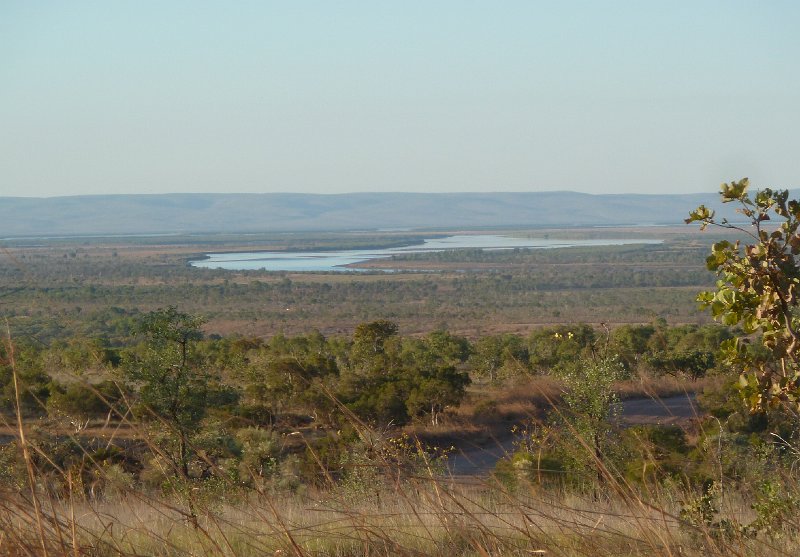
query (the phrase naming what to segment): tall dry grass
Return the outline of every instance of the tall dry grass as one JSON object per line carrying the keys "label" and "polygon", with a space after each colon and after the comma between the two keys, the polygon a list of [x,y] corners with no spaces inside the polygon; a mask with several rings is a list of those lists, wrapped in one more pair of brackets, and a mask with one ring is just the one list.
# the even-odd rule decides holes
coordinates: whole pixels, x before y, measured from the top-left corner
{"label": "tall dry grass", "polygon": [[[797,555],[800,548],[795,538],[786,537],[777,541],[755,540],[736,535],[722,535],[717,527],[689,525],[678,517],[680,492],[645,497],[616,484],[606,496],[598,498],[558,492],[539,491],[533,487],[515,493],[489,481],[458,482],[453,479],[418,476],[383,485],[374,491],[354,497],[336,490],[319,491],[304,496],[253,491],[234,502],[197,504],[197,521],[190,520],[180,500],[133,491],[111,500],[87,500],[70,492],[57,497],[38,492],[34,499],[22,493],[3,492],[0,501],[0,553],[4,555],[77,555],[240,556],[275,555],[316,556],[358,556],[555,555],[564,556],[627,555],[714,555]],[[747,508],[733,497],[725,504]]]}

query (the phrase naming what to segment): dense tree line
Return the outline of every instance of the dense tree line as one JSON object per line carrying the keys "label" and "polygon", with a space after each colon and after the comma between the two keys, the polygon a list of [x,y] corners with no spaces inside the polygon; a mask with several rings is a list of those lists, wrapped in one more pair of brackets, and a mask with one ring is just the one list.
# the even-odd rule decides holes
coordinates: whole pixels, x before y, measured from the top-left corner
{"label": "dense tree line", "polygon": [[[397,323],[383,320],[359,324],[350,337],[326,337],[318,332],[290,337],[280,334],[266,340],[255,337],[202,335],[200,323],[173,309],[146,313],[130,313],[110,307],[106,312],[94,316],[93,326],[104,329],[105,334],[90,337],[80,334],[56,340],[47,345],[22,337],[15,339],[18,371],[29,392],[25,407],[28,412],[46,411],[52,396],[62,411],[69,406],[68,398],[80,402],[74,383],[95,383],[115,379],[134,362],[145,362],[156,356],[146,351],[150,345],[167,342],[151,330],[165,325],[154,318],[168,320],[184,319],[192,334],[186,339],[195,367],[205,370],[204,383],[216,382],[230,391],[231,410],[253,416],[261,412],[268,423],[286,411],[323,417],[332,413],[337,401],[370,423],[400,425],[421,417],[435,422],[445,407],[458,405],[470,381],[497,383],[517,377],[550,373],[601,349],[617,354],[625,368],[634,372],[701,377],[717,365],[716,352],[722,342],[733,337],[730,329],[716,325],[692,325],[670,326],[662,319],[648,325],[623,325],[609,331],[584,324],[536,328],[527,336],[512,334],[487,335],[473,340],[441,330],[421,336],[400,336]],[[0,388],[4,389],[3,410],[10,411],[10,370],[7,362],[0,376]],[[84,399],[91,409],[95,403],[89,394]]]}

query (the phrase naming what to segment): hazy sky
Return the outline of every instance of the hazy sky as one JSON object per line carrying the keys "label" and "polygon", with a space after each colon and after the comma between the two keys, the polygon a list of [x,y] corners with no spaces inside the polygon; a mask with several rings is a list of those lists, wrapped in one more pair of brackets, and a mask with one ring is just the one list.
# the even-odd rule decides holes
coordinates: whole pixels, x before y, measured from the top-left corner
{"label": "hazy sky", "polygon": [[714,191],[720,182],[747,175],[761,185],[800,188],[800,1],[468,1],[404,0],[239,2],[161,1],[38,2],[3,0],[0,4],[0,195],[42,196],[107,193],[226,192],[478,191],[691,192]]}

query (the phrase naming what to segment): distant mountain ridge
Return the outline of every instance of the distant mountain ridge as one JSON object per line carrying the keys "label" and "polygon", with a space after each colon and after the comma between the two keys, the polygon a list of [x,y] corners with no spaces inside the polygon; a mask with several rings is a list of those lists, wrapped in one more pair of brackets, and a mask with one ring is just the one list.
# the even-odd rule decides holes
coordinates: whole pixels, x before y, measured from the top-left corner
{"label": "distant mountain ridge", "polygon": [[457,228],[511,226],[540,227],[632,225],[641,224],[679,224],[698,205],[705,204],[718,210],[718,214],[733,217],[732,206],[721,206],[718,194],[612,194],[596,195],[565,191],[559,192],[453,193],[249,194],[147,194],[78,196],[43,198],[0,197],[0,236],[80,235],[170,233],[307,231],[400,228]]}

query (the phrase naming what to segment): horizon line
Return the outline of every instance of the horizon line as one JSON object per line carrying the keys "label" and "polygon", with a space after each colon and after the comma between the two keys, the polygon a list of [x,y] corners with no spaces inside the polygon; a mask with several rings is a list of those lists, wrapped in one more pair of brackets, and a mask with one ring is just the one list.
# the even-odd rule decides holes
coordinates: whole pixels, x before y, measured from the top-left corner
{"label": "horizon line", "polygon": [[424,196],[477,195],[539,194],[574,194],[597,197],[602,196],[638,196],[645,197],[706,195],[720,192],[650,193],[628,192],[618,193],[591,193],[574,190],[552,190],[530,191],[511,190],[497,191],[466,191],[440,192],[396,191],[361,191],[329,193],[325,192],[292,192],[288,191],[270,192],[175,192],[153,193],[91,193],[60,195],[28,196],[10,195],[0,195],[0,199],[44,200],[91,197],[128,197],[183,196],[268,196],[272,195],[321,196],[328,197],[362,195],[420,195]]}

